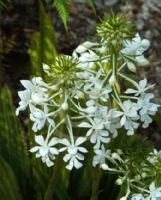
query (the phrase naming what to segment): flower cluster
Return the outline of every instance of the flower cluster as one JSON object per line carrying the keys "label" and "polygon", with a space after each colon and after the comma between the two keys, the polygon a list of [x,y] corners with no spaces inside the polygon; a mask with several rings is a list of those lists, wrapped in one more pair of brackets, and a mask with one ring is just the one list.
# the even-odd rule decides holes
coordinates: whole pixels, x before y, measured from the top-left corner
{"label": "flower cluster", "polygon": [[[36,153],[36,157],[40,157],[47,166],[52,166],[57,155],[64,152],[63,160],[67,163],[66,167],[68,170],[77,169],[83,166],[84,156],[88,151],[85,143],[90,142],[93,148],[95,154],[93,158],[93,167],[100,165],[103,169],[120,173],[122,171],[118,166],[126,163],[118,153],[111,153],[109,146],[122,132],[118,130],[125,130],[127,136],[134,135],[136,129],[140,126],[147,128],[152,121],[152,117],[157,112],[159,105],[153,103],[153,94],[148,92],[155,85],[149,85],[146,78],[142,80],[138,81],[132,77],[132,73],[135,73],[137,65],[143,66],[149,63],[143,54],[150,46],[149,40],[145,39],[141,39],[138,33],[132,38],[132,33],[127,31],[126,22],[123,18],[118,16],[116,20],[112,19],[99,25],[97,29],[100,40],[96,42],[85,42],[77,47],[71,56],[62,55],[57,57],[51,65],[44,64],[43,67],[46,79],[44,80],[40,77],[34,77],[31,81],[27,80],[22,80],[21,82],[25,89],[17,93],[20,98],[19,106],[16,111],[16,115],[23,111],[28,107],[30,114],[30,119],[33,123],[32,131],[36,132],[42,129],[48,130],[45,135],[35,135],[35,141],[38,145],[29,150]],[[131,200],[153,200],[161,196],[161,189],[156,187],[154,181],[149,185],[149,190],[144,189],[139,193],[134,193]],[[128,192],[122,199],[126,199],[129,197],[132,180],[128,180]],[[114,165],[118,168],[111,168],[106,164],[106,159]],[[124,182],[122,177],[117,182]],[[129,87],[125,91],[125,84]],[[81,136],[78,134],[81,129]],[[114,34],[109,31],[114,31]]]}

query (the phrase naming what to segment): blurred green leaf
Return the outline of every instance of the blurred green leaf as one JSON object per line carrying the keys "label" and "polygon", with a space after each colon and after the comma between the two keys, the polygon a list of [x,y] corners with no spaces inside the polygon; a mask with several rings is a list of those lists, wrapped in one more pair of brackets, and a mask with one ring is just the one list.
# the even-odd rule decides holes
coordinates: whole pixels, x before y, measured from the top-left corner
{"label": "blurred green leaf", "polygon": [[0,198],[3,200],[22,200],[22,195],[21,197],[20,191],[16,177],[12,169],[8,163],[0,156],[0,170],[1,174],[0,189]]}
{"label": "blurred green leaf", "polygon": [[32,37],[32,46],[30,50],[31,60],[32,65],[33,69],[33,74],[37,76],[43,76],[43,71],[42,64],[44,63],[48,64],[52,64],[54,59],[55,59],[56,53],[55,41],[54,32],[54,28],[52,23],[51,16],[47,13],[46,13],[42,4],[40,2],[39,12],[40,18],[39,16],[40,22],[40,30],[39,32],[35,32]]}
{"label": "blurred green leaf", "polygon": [[68,29],[67,24],[68,19],[69,15],[69,8],[71,0],[54,0],[53,5],[55,7],[59,14],[64,24],[64,26],[66,30]]}
{"label": "blurred green leaf", "polygon": [[90,5],[92,9],[96,16],[96,11],[95,4],[94,0],[88,0],[88,4]]}
{"label": "blurred green leaf", "polygon": [[24,133],[18,119],[15,115],[15,108],[13,105],[12,99],[11,98],[11,94],[8,88],[4,87],[5,88],[1,88],[0,99],[0,130],[1,130],[0,135],[0,154],[7,163],[11,166],[14,173],[17,178],[20,186],[21,184],[21,189],[25,197],[28,192],[30,189],[29,184],[30,176],[30,172],[29,163],[30,165],[26,144],[24,138]]}

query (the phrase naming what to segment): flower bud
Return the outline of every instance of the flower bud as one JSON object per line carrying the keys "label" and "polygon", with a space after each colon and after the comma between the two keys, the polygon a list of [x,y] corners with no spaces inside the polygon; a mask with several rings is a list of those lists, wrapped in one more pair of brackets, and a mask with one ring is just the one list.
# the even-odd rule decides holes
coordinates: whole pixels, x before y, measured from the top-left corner
{"label": "flower bud", "polygon": [[146,49],[148,49],[150,45],[150,41],[146,39],[143,39],[141,43],[143,48]]}
{"label": "flower bud", "polygon": [[136,58],[136,62],[137,61],[139,65],[144,66],[150,63],[149,62],[142,54],[141,56],[137,56]]}
{"label": "flower bud", "polygon": [[77,97],[80,99],[84,99],[84,97],[85,97],[83,92],[79,91],[78,93],[77,91]]}
{"label": "flower bud", "polygon": [[135,65],[131,62],[127,62],[127,66],[130,71],[135,72],[136,72],[136,68]]}
{"label": "flower bud", "polygon": [[67,102],[64,102],[61,106],[62,110],[64,110],[64,111],[68,110],[69,107]]}
{"label": "flower bud", "polygon": [[89,49],[90,48],[98,44],[96,43],[94,43],[87,41],[82,44],[82,45],[87,48]]}
{"label": "flower bud", "polygon": [[117,186],[118,185],[122,185],[123,181],[122,179],[118,178],[116,181]]}
{"label": "flower bud", "polygon": [[50,68],[49,65],[48,65],[44,63],[43,64],[43,68],[44,72],[49,73]]}
{"label": "flower bud", "polygon": [[57,91],[59,89],[58,85],[52,85],[51,88],[53,91]]}
{"label": "flower bud", "polygon": [[114,73],[113,73],[110,78],[109,80],[109,84],[112,86],[114,86],[116,82],[116,78]]}
{"label": "flower bud", "polygon": [[112,153],[112,158],[113,158],[120,161],[121,163],[122,160],[120,156],[118,156],[120,155],[116,153]]}
{"label": "flower bud", "polygon": [[76,49],[75,51],[78,53],[82,54],[83,53],[88,49],[84,46],[83,45],[79,45]]}
{"label": "flower bud", "polygon": [[109,168],[107,164],[103,163],[101,166],[102,169],[104,170],[108,170]]}

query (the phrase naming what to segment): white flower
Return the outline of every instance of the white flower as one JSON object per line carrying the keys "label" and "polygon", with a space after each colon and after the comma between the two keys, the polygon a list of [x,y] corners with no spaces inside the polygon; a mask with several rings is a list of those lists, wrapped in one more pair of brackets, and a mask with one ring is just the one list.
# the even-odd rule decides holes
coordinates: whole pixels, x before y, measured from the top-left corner
{"label": "white flower", "polygon": [[155,96],[151,93],[146,93],[148,94],[143,93],[142,95],[141,93],[141,97],[139,97],[137,104],[139,109],[139,113],[141,117],[141,121],[144,122],[143,125],[144,128],[147,128],[152,121],[151,115],[153,116],[157,112],[159,105],[155,104],[149,101]]}
{"label": "white flower", "polygon": [[73,57],[79,60],[80,62],[79,61],[79,66],[82,68],[91,68],[93,66],[94,62],[95,61],[99,59],[99,56],[92,50],[91,49],[92,47],[97,46],[97,43],[94,43],[87,41],[77,47],[73,53]]}
{"label": "white flower", "polygon": [[138,63],[139,64],[144,66],[145,65],[149,63],[149,61],[142,55],[144,52],[145,51],[149,48],[150,44],[149,40],[145,39],[141,40],[141,39],[138,33],[134,36],[136,37],[131,40],[133,41],[127,40],[126,39],[123,43],[123,46],[124,44],[125,48],[121,50],[122,53],[127,55],[134,56],[135,56],[135,58]]}
{"label": "white flower", "polygon": [[154,149],[153,152],[150,153],[148,159],[148,160],[151,164],[155,165],[159,158],[160,161],[161,159],[161,150],[159,151],[156,150],[158,149]]}
{"label": "white flower", "polygon": [[90,123],[88,122],[82,122],[77,126],[80,127],[85,128],[89,128],[89,130],[87,132],[86,136],[90,136],[94,131],[101,130],[104,128],[103,121],[102,120],[98,118],[96,118],[92,119],[94,120],[90,119]]}
{"label": "white flower", "polygon": [[109,133],[107,130],[95,130],[90,137],[90,142],[95,144],[94,148],[98,149],[100,147],[101,143],[109,143],[111,139],[110,140]]}
{"label": "white flower", "polygon": [[84,110],[84,112],[88,113],[89,115],[92,114],[94,115],[95,114],[98,107],[98,105],[96,105],[96,101],[92,100],[90,100],[86,102],[87,109],[86,107]]}
{"label": "white flower", "polygon": [[75,50],[76,53],[82,54],[83,53],[92,47],[97,45],[97,43],[94,43],[87,41],[78,46]]}
{"label": "white flower", "polygon": [[112,137],[114,138],[118,135],[118,131],[117,131],[120,127],[119,118],[122,114],[123,113],[114,109],[109,109],[111,110],[107,110],[106,115],[104,117],[104,125],[107,130],[109,130],[110,133],[112,133]]}
{"label": "white flower", "polygon": [[34,132],[38,132],[37,131],[42,129],[45,126],[46,120],[50,123],[49,124],[53,126],[54,128],[55,124],[54,120],[50,119],[49,116],[48,112],[48,108],[45,104],[44,109],[45,110],[42,110],[31,105],[30,107],[31,109],[30,120],[34,122],[32,129]]}
{"label": "white flower", "polygon": [[36,77],[32,79],[32,81],[25,80],[21,80],[21,84],[23,85],[25,89],[24,91],[20,91],[19,90],[18,95],[20,98],[19,106],[16,110],[16,115],[19,115],[19,111],[22,111],[26,109],[29,104],[43,104],[46,100],[48,96],[46,92],[47,92],[47,84],[44,83],[40,77]]}
{"label": "white flower", "polygon": [[96,61],[99,60],[99,57],[94,51],[90,50],[87,52],[85,52],[81,54],[80,55],[78,59],[79,61],[79,66],[82,68],[92,68]]}
{"label": "white flower", "polygon": [[95,168],[96,165],[100,165],[100,166],[105,163],[105,160],[107,156],[110,156],[111,152],[111,150],[106,150],[104,146],[102,145],[101,144],[101,149],[96,149],[94,150],[96,154],[93,159],[93,162],[92,163]]}
{"label": "white flower", "polygon": [[135,96],[137,96],[142,93],[143,93],[149,89],[155,86],[153,85],[147,86],[147,80],[145,77],[143,80],[139,81],[138,88],[136,89],[132,89],[130,88],[125,91],[126,94],[135,94]]}
{"label": "white flower", "polygon": [[134,122],[139,119],[138,112],[137,114],[138,109],[137,104],[132,102],[129,100],[123,102],[123,108],[124,110],[123,115],[120,122],[121,126],[124,126],[126,130],[128,130],[127,134],[129,135],[133,135],[134,133],[134,129],[138,128],[139,124],[139,123]]}
{"label": "white flower", "polygon": [[55,155],[57,155],[59,153],[57,149],[58,148],[52,147],[59,143],[58,139],[54,137],[48,142],[49,141],[44,140],[43,136],[41,135],[37,135],[39,136],[35,136],[35,139],[36,143],[40,146],[36,146],[29,150],[31,151],[29,152],[36,153],[36,158],[41,157],[42,161],[49,167],[53,165],[54,163],[50,160],[54,160],[55,159]]}
{"label": "white flower", "polygon": [[93,87],[86,89],[85,90],[86,93],[89,94],[90,99],[95,99],[93,100],[100,99],[105,102],[107,102],[107,101],[109,98],[109,94],[112,90],[110,86],[111,85],[106,85],[104,88],[102,85],[102,81],[100,80],[95,80]]}
{"label": "white flower", "polygon": [[158,188],[156,187],[154,182],[152,182],[149,187],[149,192],[150,194],[144,199],[147,200],[160,200],[161,198],[161,187]]}
{"label": "white flower", "polygon": [[134,194],[133,195],[131,199],[132,200],[145,200],[144,196],[141,194],[136,194],[138,193]]}
{"label": "white flower", "polygon": [[126,39],[123,43],[123,44],[125,47],[125,48],[121,50],[121,52],[127,55],[136,55],[136,56],[140,55],[149,48],[150,44],[149,40],[145,39],[141,40],[141,39],[138,33],[134,36],[136,37],[131,40],[133,41],[127,40]]}
{"label": "white flower", "polygon": [[86,138],[80,137],[78,137],[74,144],[72,144],[66,139],[59,140],[61,141],[59,142],[67,147],[62,147],[59,151],[61,152],[67,150],[68,153],[63,157],[63,159],[65,162],[69,162],[67,166],[65,167],[69,170],[72,170],[74,166],[77,169],[81,168],[83,166],[81,162],[80,161],[84,160],[84,156],[80,153],[87,153],[87,150],[83,147],[78,146],[80,145],[86,141]]}

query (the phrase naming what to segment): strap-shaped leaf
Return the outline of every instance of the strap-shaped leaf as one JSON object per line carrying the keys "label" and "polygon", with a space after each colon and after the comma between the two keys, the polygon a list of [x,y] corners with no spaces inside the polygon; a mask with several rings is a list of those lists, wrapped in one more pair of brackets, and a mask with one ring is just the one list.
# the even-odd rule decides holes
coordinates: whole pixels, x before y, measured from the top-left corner
{"label": "strap-shaped leaf", "polygon": [[53,4],[54,8],[55,7],[59,14],[64,24],[66,31],[67,29],[67,23],[69,14],[69,10],[70,0],[55,0]]}
{"label": "strap-shaped leaf", "polygon": [[1,157],[0,158],[0,178],[0,199],[7,200],[22,200],[22,195],[21,197],[20,191],[16,177],[10,165]]}
{"label": "strap-shaped leaf", "polygon": [[24,138],[24,134],[18,118],[15,115],[15,108],[13,104],[11,96],[10,91],[7,87],[3,87],[5,88],[1,88],[0,99],[0,151],[0,155],[11,167],[14,173],[17,178],[19,185],[21,185],[21,190],[25,197],[29,189],[29,181],[30,177],[29,160],[28,153],[26,145]]}
{"label": "strap-shaped leaf", "polygon": [[33,74],[37,76],[43,76],[43,71],[42,64],[44,63],[49,65],[52,64],[54,59],[56,55],[55,39],[54,34],[55,33],[50,14],[46,13],[42,4],[40,2],[39,9],[39,14],[40,26],[40,30],[39,32],[35,32],[32,37],[32,46],[30,51],[32,67],[33,67]]}

